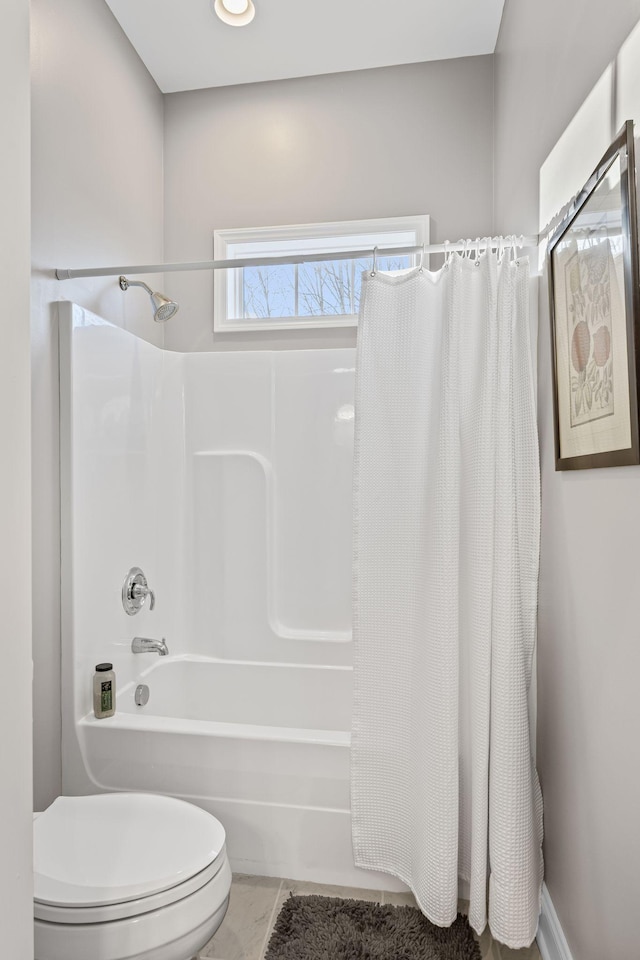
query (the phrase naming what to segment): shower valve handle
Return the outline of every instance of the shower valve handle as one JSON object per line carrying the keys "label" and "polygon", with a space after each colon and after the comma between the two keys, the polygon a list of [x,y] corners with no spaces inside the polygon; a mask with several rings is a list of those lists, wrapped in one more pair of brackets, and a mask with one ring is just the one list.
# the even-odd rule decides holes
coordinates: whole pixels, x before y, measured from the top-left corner
{"label": "shower valve handle", "polygon": [[149,601],[149,609],[153,610],[155,606],[155,595],[153,590],[149,586],[145,575],[141,569],[137,567],[132,567],[125,579],[122,589],[122,601],[124,610],[128,615],[132,616],[138,613],[145,603],[148,597]]}
{"label": "shower valve handle", "polygon": [[149,598],[149,610],[153,610],[155,605],[155,596],[154,591],[147,586],[141,583],[134,583],[132,590],[132,595],[134,599],[141,600],[143,604],[147,597]]}

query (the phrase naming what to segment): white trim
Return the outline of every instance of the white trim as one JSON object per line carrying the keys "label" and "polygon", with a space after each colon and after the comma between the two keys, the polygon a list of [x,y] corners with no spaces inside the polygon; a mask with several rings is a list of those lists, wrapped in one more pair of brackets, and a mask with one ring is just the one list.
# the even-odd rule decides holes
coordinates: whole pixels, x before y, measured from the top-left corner
{"label": "white trim", "polygon": [[294,318],[289,322],[285,319],[281,320],[277,318],[263,321],[252,320],[247,322],[241,320],[216,322],[216,316],[221,316],[214,306],[214,331],[219,332],[227,332],[277,330],[314,329],[344,327],[356,327],[358,321],[356,315],[322,317],[318,316],[313,316],[307,321]]}
{"label": "white trim", "polygon": [[[430,224],[428,215],[345,221],[218,230],[214,232],[214,261],[225,261],[246,258],[246,251],[238,252],[235,257],[229,255],[229,247],[234,244],[255,243],[255,255],[258,260],[261,254],[290,254],[292,263],[297,262],[295,258],[304,253],[340,253],[343,260],[345,250],[361,251],[364,237],[379,234],[383,236],[391,233],[413,231],[416,245],[429,243]],[[241,279],[239,270],[230,275],[224,270],[214,277],[214,332],[352,327],[357,325],[357,315],[275,318],[263,320],[228,320],[229,280],[237,286]],[[335,242],[309,244],[309,241],[328,239]],[[283,245],[274,250],[273,244],[278,241]],[[390,246],[386,242],[380,246]],[[300,241],[299,247],[294,241]]]}
{"label": "white trim", "polygon": [[572,956],[559,920],[546,885],[543,883],[541,905],[541,911],[536,939],[542,960],[572,960]]}
{"label": "white trim", "polygon": [[[217,238],[225,247],[229,243],[258,241],[287,240],[345,236],[370,233],[403,231],[414,228],[421,230],[429,227],[429,215],[420,215],[311,223],[218,230],[214,232],[214,245]],[[337,249],[345,249],[342,244]]]}

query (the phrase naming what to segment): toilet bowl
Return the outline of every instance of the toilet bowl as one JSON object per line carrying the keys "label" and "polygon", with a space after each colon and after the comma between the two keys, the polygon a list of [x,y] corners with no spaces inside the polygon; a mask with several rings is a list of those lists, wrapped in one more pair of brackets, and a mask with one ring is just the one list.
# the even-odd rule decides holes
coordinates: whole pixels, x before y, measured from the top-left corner
{"label": "toilet bowl", "polygon": [[168,797],[149,794],[122,793],[82,797],[61,797],[34,819],[34,898],[35,960],[189,960],[211,938],[222,921],[229,901],[231,873],[226,853],[224,828],[213,816],[191,804]]}

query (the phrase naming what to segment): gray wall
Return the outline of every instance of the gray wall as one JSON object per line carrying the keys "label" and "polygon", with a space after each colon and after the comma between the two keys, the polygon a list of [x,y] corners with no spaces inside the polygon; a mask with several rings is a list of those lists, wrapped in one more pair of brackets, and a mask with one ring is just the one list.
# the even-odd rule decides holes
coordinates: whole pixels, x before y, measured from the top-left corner
{"label": "gray wall", "polygon": [[0,598],[2,613],[1,639],[3,680],[0,701],[0,953],[15,960],[33,960],[32,824],[31,803],[31,643],[30,470],[29,233],[29,0],[14,0],[3,9],[0,36],[0,123],[4,134],[0,160],[0,280],[3,302],[0,317],[0,449],[3,453],[0,468]]}
{"label": "gray wall", "polygon": [[[433,236],[442,239],[484,235],[492,229],[492,57],[477,57],[167,95],[165,110],[165,252],[168,260],[195,260],[212,258],[214,229],[429,213],[434,218]],[[166,325],[166,345],[177,350],[209,350],[213,348],[213,298],[211,273],[167,274],[165,287],[182,305],[176,322]],[[215,348],[237,348],[259,346],[337,346],[354,344],[354,330],[217,335]]]}
{"label": "gray wall", "polygon": [[60,578],[58,416],[58,360],[55,300],[71,299],[156,342],[163,332],[151,319],[146,296],[140,291],[119,292],[116,279],[57,282],[51,278],[52,268],[162,261],[163,201],[162,174],[163,98],[103,0],[32,0],[32,247],[34,271],[32,284],[33,530],[34,615],[33,620],[35,809],[42,809],[60,793]]}
{"label": "gray wall", "polygon": [[538,232],[538,173],[543,162],[590,90],[640,16],[640,2],[636,0],[616,0],[606,5],[606,16],[599,0],[507,0],[495,55],[495,229],[501,232]]}
{"label": "gray wall", "polygon": [[[638,592],[640,525],[640,467],[558,473],[554,471],[549,324],[545,285],[540,300],[539,399],[543,487],[538,663],[538,761],[545,800],[545,833],[546,881],[575,960],[638,956],[637,903],[640,851],[640,772],[638,738],[640,729]],[[539,172],[542,164],[640,15],[639,0],[620,0],[604,9],[597,0],[539,0],[535,3],[507,0],[496,56],[495,229],[534,233],[538,231]],[[579,148],[592,156],[591,169],[603,153],[599,123],[588,126]],[[578,183],[562,199],[568,202]]]}

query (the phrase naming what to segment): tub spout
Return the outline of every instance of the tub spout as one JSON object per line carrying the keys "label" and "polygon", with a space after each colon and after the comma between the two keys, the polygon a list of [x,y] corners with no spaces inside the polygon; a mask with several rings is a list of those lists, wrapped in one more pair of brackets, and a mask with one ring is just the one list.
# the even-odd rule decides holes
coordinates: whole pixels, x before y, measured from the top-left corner
{"label": "tub spout", "polygon": [[169,654],[169,650],[165,639],[159,640],[140,637],[134,637],[131,648],[133,653],[156,652],[161,656],[165,656]]}

